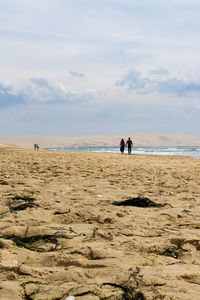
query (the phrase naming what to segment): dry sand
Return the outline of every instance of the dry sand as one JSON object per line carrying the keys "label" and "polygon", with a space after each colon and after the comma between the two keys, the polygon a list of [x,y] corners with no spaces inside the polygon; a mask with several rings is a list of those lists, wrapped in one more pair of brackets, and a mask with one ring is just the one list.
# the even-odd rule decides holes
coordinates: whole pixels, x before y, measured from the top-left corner
{"label": "dry sand", "polygon": [[[73,294],[77,300],[130,299],[145,299],[129,295],[119,287],[105,284],[110,283],[125,287],[133,295],[140,291],[146,299],[200,300],[200,188],[199,184],[200,160],[183,157],[170,157],[126,155],[102,153],[59,153],[44,150],[37,152],[30,149],[6,147],[0,146],[0,230],[0,300],[29,299],[40,300],[63,300]],[[165,207],[147,208],[114,206],[113,202],[128,199],[140,195],[147,197],[159,204],[168,203]]]}
{"label": "dry sand", "polygon": [[0,144],[8,144],[19,145],[27,147],[33,147],[33,144],[38,143],[42,148],[59,147],[72,147],[111,146],[118,146],[122,137],[126,140],[129,136],[133,139],[134,145],[139,146],[200,146],[200,136],[192,136],[180,134],[160,134],[138,133],[127,133],[125,134],[106,135],[84,136],[74,136],[70,137],[52,136],[0,136]]}

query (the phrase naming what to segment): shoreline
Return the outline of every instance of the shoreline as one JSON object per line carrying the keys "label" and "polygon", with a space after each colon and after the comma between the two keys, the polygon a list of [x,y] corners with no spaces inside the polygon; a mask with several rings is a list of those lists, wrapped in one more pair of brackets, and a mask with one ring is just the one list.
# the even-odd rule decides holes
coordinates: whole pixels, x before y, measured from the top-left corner
{"label": "shoreline", "polygon": [[[185,147],[186,146],[172,147],[167,146],[155,147],[143,146],[136,147],[138,146],[133,146],[131,155],[149,155],[158,156],[156,155],[163,156],[181,156],[194,158],[199,159],[200,157],[200,147],[189,146]],[[45,149],[57,152],[74,152],[85,153],[83,152],[90,153],[106,153],[121,154],[120,151],[119,147],[88,147],[66,148],[60,147],[62,148],[45,148]],[[121,155],[126,155],[128,154],[127,149],[125,149],[125,153]]]}
{"label": "shoreline", "polygon": [[[78,148],[74,148],[74,152],[72,148],[65,148],[70,150],[58,150],[50,148],[40,148],[40,150],[38,151],[35,150],[31,147],[27,147],[15,145],[8,145],[0,144],[0,149],[10,150],[19,151],[26,151],[40,152],[46,151],[56,153],[94,153],[99,154],[97,153],[108,154],[119,154],[125,156],[129,154],[126,152],[123,154],[120,153],[120,149],[118,152],[105,151],[95,151],[79,150]],[[132,150],[132,154],[128,156],[151,156],[170,157],[168,158],[177,157],[182,157],[196,159],[200,159],[200,154],[199,156],[172,154],[162,154],[158,153],[151,154],[153,153],[134,153],[134,150]],[[167,146],[163,146],[159,148],[164,148]],[[178,146],[183,148],[186,146]],[[187,146],[192,148],[195,146]],[[92,149],[93,147],[89,147],[87,147]],[[149,148],[148,145],[147,148]],[[94,147],[94,148],[98,148],[96,147]]]}

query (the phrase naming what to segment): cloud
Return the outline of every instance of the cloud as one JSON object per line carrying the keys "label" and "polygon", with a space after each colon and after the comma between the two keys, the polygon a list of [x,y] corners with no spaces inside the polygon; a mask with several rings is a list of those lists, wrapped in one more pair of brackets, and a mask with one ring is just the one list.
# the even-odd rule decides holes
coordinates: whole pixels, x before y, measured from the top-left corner
{"label": "cloud", "polygon": [[58,105],[62,103],[85,103],[93,99],[98,96],[98,90],[90,88],[77,88],[68,85],[70,84],[60,81],[49,81],[44,78],[32,78],[27,82],[23,83],[21,87],[14,85],[8,85],[0,81],[0,107],[5,107],[13,105],[16,106],[19,104],[28,104],[41,103],[56,104]]}
{"label": "cloud", "polygon": [[[165,80],[157,80],[149,78],[143,77],[141,72],[134,69],[130,69],[122,78],[122,79],[116,82],[116,86],[125,86],[128,91],[135,92],[138,94],[149,94],[154,92],[164,94],[168,94],[168,95],[172,94],[178,97],[192,97],[200,95],[200,83],[188,82],[182,79],[172,78]],[[161,72],[157,69],[156,74],[168,74],[167,72],[163,72],[161,68]],[[155,70],[154,73],[155,75]]]}
{"label": "cloud", "polygon": [[77,88],[70,86],[69,83],[64,82],[60,81],[48,81],[44,78],[33,78],[30,80],[31,84],[26,87],[26,94],[27,96],[31,101],[42,102],[56,103],[58,104],[62,102],[72,102],[83,101],[83,102],[88,98],[92,98],[93,94],[85,89]]}
{"label": "cloud", "polygon": [[161,68],[157,69],[156,69],[149,71],[149,74],[158,75],[169,75],[170,74],[169,70]]}
{"label": "cloud", "polygon": [[192,83],[188,83],[185,81],[174,78],[168,80],[159,82],[157,84],[157,91],[168,94],[175,94],[180,97],[189,96],[199,96],[200,94],[200,84]]}
{"label": "cloud", "polygon": [[123,86],[127,87],[129,91],[135,91],[139,94],[141,94],[148,93],[148,89],[149,79],[145,78],[141,78],[141,74],[143,74],[134,69],[128,71],[126,75],[123,76],[122,80],[117,81],[116,84],[118,86]]}
{"label": "cloud", "polygon": [[47,80],[43,78],[33,78],[29,80],[31,81],[31,82],[38,86],[47,88],[48,89],[52,89],[52,86],[50,86]]}
{"label": "cloud", "polygon": [[23,104],[25,103],[25,96],[23,92],[21,92],[17,91],[14,87],[6,85],[7,84],[1,83],[0,84],[0,107],[7,107],[7,106]]}
{"label": "cloud", "polygon": [[82,78],[86,76],[84,74],[73,71],[70,71],[70,74],[73,76],[81,78]]}

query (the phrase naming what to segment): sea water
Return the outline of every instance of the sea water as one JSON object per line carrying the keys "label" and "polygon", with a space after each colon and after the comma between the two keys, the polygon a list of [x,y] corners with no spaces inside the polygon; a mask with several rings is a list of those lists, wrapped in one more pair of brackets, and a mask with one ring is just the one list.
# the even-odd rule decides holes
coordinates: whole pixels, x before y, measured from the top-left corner
{"label": "sea water", "polygon": [[[200,158],[200,146],[180,146],[172,147],[164,146],[160,147],[146,146],[135,146],[133,147],[132,148],[132,154],[136,154],[157,155],[178,156],[187,156],[195,158]],[[49,150],[60,151],[65,151],[72,152],[76,151],[81,152],[93,152],[116,153],[120,153],[119,147],[114,147],[102,146],[100,147],[82,147],[66,148],[62,147],[58,148],[48,148]],[[127,154],[127,148],[126,148],[124,153]]]}

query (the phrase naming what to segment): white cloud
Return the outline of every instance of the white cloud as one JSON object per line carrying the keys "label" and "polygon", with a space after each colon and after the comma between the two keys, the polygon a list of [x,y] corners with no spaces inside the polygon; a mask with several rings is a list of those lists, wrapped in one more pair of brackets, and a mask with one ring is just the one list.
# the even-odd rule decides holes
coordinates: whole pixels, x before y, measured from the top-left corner
{"label": "white cloud", "polygon": [[170,73],[170,71],[166,69],[160,68],[158,69],[151,70],[150,69],[149,74],[158,75],[169,75]]}
{"label": "white cloud", "polygon": [[70,74],[73,76],[80,78],[84,78],[86,76],[83,74],[78,72],[72,71],[70,71]]}
{"label": "white cloud", "polygon": [[[142,76],[142,73],[134,69],[132,69],[125,74],[122,79],[117,81],[116,84],[118,86],[124,86],[130,91],[134,91],[139,94],[147,94],[155,92],[159,93],[170,94],[180,97],[200,97],[200,83],[186,81],[182,79],[174,78],[174,77],[167,79],[158,78],[154,79]],[[164,69],[160,69],[148,72],[155,75],[171,74]]]}

